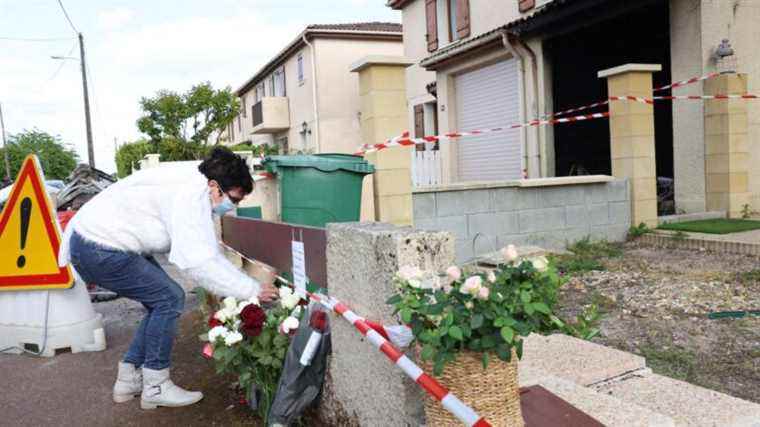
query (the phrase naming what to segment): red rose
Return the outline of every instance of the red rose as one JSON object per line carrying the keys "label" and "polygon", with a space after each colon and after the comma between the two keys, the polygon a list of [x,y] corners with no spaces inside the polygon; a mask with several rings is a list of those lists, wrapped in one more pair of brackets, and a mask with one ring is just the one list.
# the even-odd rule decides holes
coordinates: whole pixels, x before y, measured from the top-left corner
{"label": "red rose", "polygon": [[213,314],[209,317],[208,324],[209,328],[213,328],[217,326],[221,326],[224,324],[214,317],[214,314]]}
{"label": "red rose", "polygon": [[262,308],[254,304],[249,304],[244,308],[240,314],[240,317],[242,322],[241,329],[244,334],[250,337],[256,337],[261,334],[262,329],[266,319],[266,314]]}

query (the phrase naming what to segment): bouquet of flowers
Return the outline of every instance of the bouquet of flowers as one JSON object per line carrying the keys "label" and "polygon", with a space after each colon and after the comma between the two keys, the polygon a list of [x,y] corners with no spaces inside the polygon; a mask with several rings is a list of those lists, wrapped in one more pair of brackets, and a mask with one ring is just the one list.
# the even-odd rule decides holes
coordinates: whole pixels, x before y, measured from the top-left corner
{"label": "bouquet of flowers", "polygon": [[[211,314],[208,320],[208,331],[202,338],[208,340],[207,353],[215,361],[217,374],[231,373],[237,376],[237,384],[246,394],[246,401],[256,400],[257,410],[262,419],[266,420],[280,377],[284,360],[292,337],[298,329],[302,314],[301,297],[286,286],[279,289],[280,299],[269,308],[262,307],[257,298],[241,301],[231,297],[225,298],[218,309]],[[261,396],[251,395],[252,390],[258,390]]]}
{"label": "bouquet of flowers", "polygon": [[518,357],[522,357],[522,338],[533,332],[546,332],[562,326],[562,321],[552,314],[560,283],[556,269],[544,256],[520,260],[515,247],[511,245],[501,251],[505,260],[494,270],[466,273],[456,266],[449,267],[444,275],[423,271],[414,267],[402,267],[396,276],[397,293],[386,302],[393,306],[403,322],[411,327],[416,342],[420,348],[423,361],[432,362],[435,375],[440,375],[447,363],[453,362],[460,351],[469,351],[480,355],[484,369],[488,366],[489,358],[495,356],[506,362],[510,362],[513,350]]}

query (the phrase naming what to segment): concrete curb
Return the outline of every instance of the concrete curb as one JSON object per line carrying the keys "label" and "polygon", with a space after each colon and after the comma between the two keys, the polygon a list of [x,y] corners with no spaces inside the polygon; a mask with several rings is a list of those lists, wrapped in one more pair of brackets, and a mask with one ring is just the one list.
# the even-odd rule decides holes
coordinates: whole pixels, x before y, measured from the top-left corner
{"label": "concrete curb", "polygon": [[760,244],[755,244],[739,242],[712,240],[693,238],[688,237],[684,238],[678,238],[671,235],[656,233],[648,233],[638,238],[638,241],[644,244],[661,247],[685,249],[745,255],[760,256]]}

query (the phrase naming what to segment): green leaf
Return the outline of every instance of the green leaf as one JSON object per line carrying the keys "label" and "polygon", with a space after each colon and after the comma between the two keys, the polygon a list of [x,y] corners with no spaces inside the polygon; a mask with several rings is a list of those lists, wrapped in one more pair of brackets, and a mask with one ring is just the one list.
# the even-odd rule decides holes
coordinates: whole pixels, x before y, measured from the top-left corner
{"label": "green leaf", "polygon": [[407,308],[403,308],[400,313],[402,320],[405,323],[410,323],[412,319],[412,313],[411,309]]}
{"label": "green leaf", "polygon": [[482,356],[482,360],[483,368],[484,370],[488,368],[489,360],[489,354],[488,352],[484,352]]}
{"label": "green leaf", "polygon": [[530,293],[526,291],[521,291],[520,296],[520,298],[524,305],[525,304],[529,304],[531,299]]}
{"label": "green leaf", "polygon": [[524,306],[525,313],[531,316],[534,314],[535,310],[533,306],[534,305],[528,304]]}
{"label": "green leaf", "polygon": [[543,302],[537,302],[532,304],[533,309],[538,312],[546,314],[551,314],[551,311],[547,304]]}
{"label": "green leaf", "polygon": [[497,342],[495,337],[491,335],[487,335],[482,338],[482,348],[485,350],[489,350],[495,348]]}
{"label": "green leaf", "polygon": [[473,329],[477,329],[481,327],[483,325],[484,321],[484,316],[481,314],[476,314],[471,318],[470,323],[470,327]]}
{"label": "green leaf", "polygon": [[516,350],[516,353],[518,357],[518,359],[522,359],[523,353],[523,340],[521,339],[522,340],[518,340],[515,346]]}
{"label": "green leaf", "polygon": [[389,298],[386,302],[386,304],[393,305],[394,305],[402,301],[402,296],[397,294]]}
{"label": "green leaf", "polygon": [[511,327],[505,326],[501,328],[500,333],[505,342],[509,343],[513,343],[512,342],[514,338],[514,331]]}
{"label": "green leaf", "polygon": [[463,337],[463,333],[461,328],[455,325],[454,325],[449,328],[448,335],[457,340],[462,341]]}
{"label": "green leaf", "polygon": [[434,357],[435,353],[435,349],[433,346],[429,345],[424,345],[421,354],[422,359],[425,360],[430,360]]}

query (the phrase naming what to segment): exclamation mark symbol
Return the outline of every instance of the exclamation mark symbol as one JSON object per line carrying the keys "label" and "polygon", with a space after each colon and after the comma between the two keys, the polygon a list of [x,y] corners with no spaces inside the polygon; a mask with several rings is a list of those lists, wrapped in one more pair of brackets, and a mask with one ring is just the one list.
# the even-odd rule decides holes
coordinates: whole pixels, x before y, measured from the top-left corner
{"label": "exclamation mark symbol", "polygon": [[[20,248],[22,252],[25,248],[31,214],[32,202],[29,197],[25,197],[22,201],[20,207],[21,222],[20,225]],[[26,261],[25,257],[23,254],[18,257],[17,263],[18,268],[24,268]]]}

